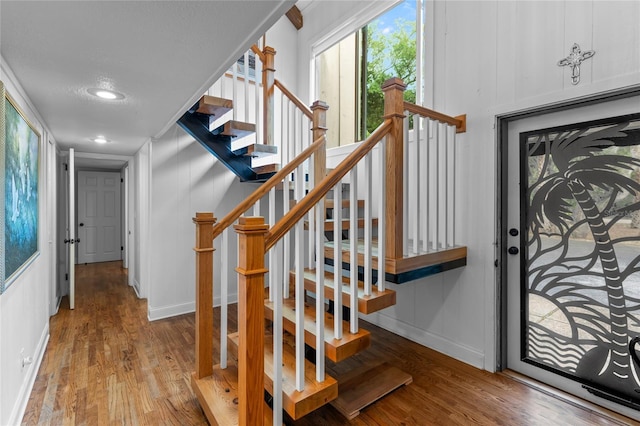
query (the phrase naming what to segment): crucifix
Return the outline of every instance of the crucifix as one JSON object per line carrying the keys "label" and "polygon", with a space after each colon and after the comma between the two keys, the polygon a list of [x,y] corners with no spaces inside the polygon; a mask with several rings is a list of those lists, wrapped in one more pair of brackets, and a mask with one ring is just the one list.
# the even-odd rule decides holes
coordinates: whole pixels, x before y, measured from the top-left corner
{"label": "crucifix", "polygon": [[583,52],[581,51],[580,46],[576,43],[574,43],[571,50],[570,54],[565,58],[560,60],[557,64],[559,66],[569,66],[571,69],[571,81],[573,85],[577,85],[580,80],[580,66],[583,61],[590,58],[595,55],[595,51],[591,50]]}

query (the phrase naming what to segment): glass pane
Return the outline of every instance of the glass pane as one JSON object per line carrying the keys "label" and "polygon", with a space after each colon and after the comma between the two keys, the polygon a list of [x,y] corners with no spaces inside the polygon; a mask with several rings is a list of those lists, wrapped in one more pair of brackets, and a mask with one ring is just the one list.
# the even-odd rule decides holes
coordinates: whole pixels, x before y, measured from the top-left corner
{"label": "glass pane", "polygon": [[640,365],[634,363],[630,341],[640,334],[640,114],[524,133],[520,135],[522,170],[521,206],[524,212],[522,246],[523,322],[522,360],[528,362],[630,401],[640,402]]}

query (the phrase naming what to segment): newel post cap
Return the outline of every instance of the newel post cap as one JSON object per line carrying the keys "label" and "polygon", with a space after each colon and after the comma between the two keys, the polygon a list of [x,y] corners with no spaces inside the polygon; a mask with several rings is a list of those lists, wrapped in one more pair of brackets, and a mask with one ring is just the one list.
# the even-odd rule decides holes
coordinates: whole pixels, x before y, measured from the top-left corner
{"label": "newel post cap", "polygon": [[393,89],[404,91],[406,89],[406,85],[403,81],[403,80],[397,77],[392,77],[384,82],[382,86],[382,91],[387,91]]}

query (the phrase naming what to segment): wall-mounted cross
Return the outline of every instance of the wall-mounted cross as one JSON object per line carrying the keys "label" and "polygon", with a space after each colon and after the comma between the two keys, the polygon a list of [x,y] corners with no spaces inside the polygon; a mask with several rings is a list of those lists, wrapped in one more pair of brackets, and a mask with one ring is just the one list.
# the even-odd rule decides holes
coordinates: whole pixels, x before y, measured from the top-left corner
{"label": "wall-mounted cross", "polygon": [[580,46],[576,43],[574,43],[568,56],[557,63],[558,66],[569,66],[571,69],[571,81],[573,85],[577,85],[580,80],[580,66],[583,61],[590,58],[595,55],[595,51],[591,50],[583,52],[581,51]]}

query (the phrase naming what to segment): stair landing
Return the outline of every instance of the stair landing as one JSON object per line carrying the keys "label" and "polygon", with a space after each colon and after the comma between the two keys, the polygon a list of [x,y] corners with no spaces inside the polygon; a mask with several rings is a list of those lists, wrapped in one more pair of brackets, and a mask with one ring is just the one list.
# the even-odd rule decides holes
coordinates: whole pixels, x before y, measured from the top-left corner
{"label": "stair landing", "polygon": [[[395,259],[386,258],[385,265],[386,281],[397,284],[401,284],[421,278],[439,273],[466,265],[467,251],[467,246],[456,246],[449,248],[426,252]],[[342,255],[343,269],[350,269],[350,240],[342,240]],[[334,251],[334,241],[325,242],[325,258],[328,264],[333,265]],[[360,239],[357,241],[358,251],[358,264],[361,269],[364,264],[364,240]],[[372,257],[372,268],[377,272],[378,267],[377,248],[377,241],[373,240],[371,245]]]}

